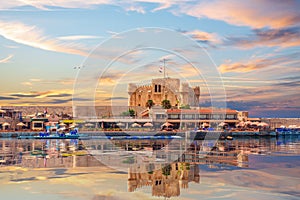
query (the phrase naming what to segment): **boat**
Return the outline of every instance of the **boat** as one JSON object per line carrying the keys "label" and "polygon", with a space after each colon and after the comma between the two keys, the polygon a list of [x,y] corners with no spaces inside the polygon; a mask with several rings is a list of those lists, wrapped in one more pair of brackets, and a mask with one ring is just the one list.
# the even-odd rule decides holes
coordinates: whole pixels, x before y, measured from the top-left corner
{"label": "boat", "polygon": [[282,136],[295,135],[299,135],[300,133],[300,128],[277,128],[276,127],[275,132],[278,136]]}
{"label": "boat", "polygon": [[182,139],[182,137],[181,136],[177,136],[171,135],[169,136],[123,136],[109,137],[109,139],[114,140],[143,140],[160,139]]}
{"label": "boat", "polygon": [[49,132],[40,132],[39,135],[33,136],[19,136],[18,139],[79,139],[80,135],[78,133],[78,129],[73,129],[75,130],[72,130],[68,133],[61,132],[57,132],[53,134],[52,134]]}

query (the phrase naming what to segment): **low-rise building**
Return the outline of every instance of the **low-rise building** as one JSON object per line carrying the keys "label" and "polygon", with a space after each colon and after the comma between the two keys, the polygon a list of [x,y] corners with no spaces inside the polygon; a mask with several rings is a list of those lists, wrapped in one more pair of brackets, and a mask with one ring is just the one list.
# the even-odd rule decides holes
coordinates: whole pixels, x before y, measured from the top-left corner
{"label": "low-rise building", "polygon": [[204,123],[207,126],[216,127],[220,124],[225,122],[229,126],[233,127],[239,122],[238,117],[238,112],[237,110],[225,109],[201,108],[203,109],[170,109],[166,111],[167,116],[167,120],[168,122],[173,124],[175,129],[176,128],[184,129],[189,128],[194,128],[203,127]]}

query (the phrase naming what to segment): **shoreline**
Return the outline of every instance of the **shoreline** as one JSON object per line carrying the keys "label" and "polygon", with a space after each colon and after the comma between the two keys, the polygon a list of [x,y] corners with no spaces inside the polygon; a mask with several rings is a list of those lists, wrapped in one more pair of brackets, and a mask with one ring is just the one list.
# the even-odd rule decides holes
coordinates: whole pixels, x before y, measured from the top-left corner
{"label": "shoreline", "polygon": [[[274,131],[184,131],[177,131],[84,131],[80,132],[80,136],[79,139],[92,139],[96,139],[92,137],[97,137],[101,136],[106,137],[113,137],[136,136],[179,136],[185,138],[199,140],[205,139],[206,136],[213,136],[214,138],[219,137],[219,139],[225,139],[228,137],[239,137],[243,136],[262,137],[268,136],[269,137],[276,137],[280,135]],[[24,137],[25,136],[31,137],[36,136],[40,133],[36,131],[25,131],[27,132],[19,131],[12,132],[0,132],[0,138],[17,138],[21,136]],[[299,135],[298,131],[297,134],[291,134],[294,135]]]}

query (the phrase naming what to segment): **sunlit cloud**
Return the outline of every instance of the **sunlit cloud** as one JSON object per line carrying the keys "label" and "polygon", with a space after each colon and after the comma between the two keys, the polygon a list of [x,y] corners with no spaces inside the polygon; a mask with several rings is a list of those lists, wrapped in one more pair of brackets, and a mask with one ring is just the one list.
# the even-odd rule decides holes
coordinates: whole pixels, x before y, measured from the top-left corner
{"label": "sunlit cloud", "polygon": [[7,57],[0,60],[0,63],[6,63],[10,62],[10,61],[13,57],[13,55],[8,55]]}
{"label": "sunlit cloud", "polygon": [[74,43],[68,43],[55,39],[53,39],[44,35],[43,31],[38,28],[39,27],[27,25],[19,22],[14,22],[0,21],[0,35],[7,39],[14,41],[14,42],[45,50],[64,53],[73,54],[84,56],[88,55],[87,54],[83,45],[78,44]]}
{"label": "sunlit cloud", "polygon": [[199,18],[207,18],[224,21],[232,25],[245,26],[256,28],[270,27],[275,28],[281,28],[289,26],[299,25],[300,21],[300,15],[299,10],[300,2],[291,0],[283,1],[254,0],[252,1],[234,1],[236,0],[220,1],[213,0],[211,1],[201,1],[197,4],[187,5],[182,6],[179,12]]}
{"label": "sunlit cloud", "polygon": [[293,54],[279,55],[271,55],[263,57],[253,57],[246,61],[237,62],[227,61],[219,66],[218,68],[221,73],[233,72],[240,73],[250,72],[252,71],[266,69],[272,67],[272,69],[279,66],[282,67],[290,65],[293,65],[297,63],[299,64],[299,60],[295,60],[295,55],[296,57],[297,53],[291,53]]}
{"label": "sunlit cloud", "polygon": [[144,14],[148,11],[141,6],[145,3],[151,3],[154,7],[149,11],[154,12],[167,9],[174,14],[182,15],[188,15],[200,18],[207,18],[224,21],[230,24],[241,26],[247,26],[255,28],[271,27],[274,28],[281,28],[289,26],[299,25],[300,14],[299,13],[299,2],[291,0],[281,1],[255,0],[251,1],[235,1],[237,0],[219,1],[214,0],[208,1],[187,0],[185,1],[163,0],[132,0],[134,1],[103,0],[81,1],[82,0],[63,1],[55,0],[25,1],[16,1],[6,1],[1,4],[0,9],[15,9],[22,6],[31,6],[34,8],[42,10],[54,10],[58,8],[65,8],[70,9],[75,8],[88,9],[92,9],[98,6],[105,5],[112,5],[121,7],[126,11],[133,11]]}
{"label": "sunlit cloud", "polygon": [[72,90],[55,90],[57,91],[52,90],[54,91],[39,91],[25,92],[13,93],[9,95],[13,97],[26,98],[37,98],[54,97],[64,97],[71,96],[72,94]]}
{"label": "sunlit cloud", "polygon": [[192,31],[186,32],[186,34],[191,36],[191,37],[197,41],[204,43],[220,44],[222,41],[219,36],[215,33],[210,33],[198,30],[196,30]]}
{"label": "sunlit cloud", "polygon": [[241,73],[243,72],[247,72],[259,69],[259,67],[255,62],[251,63],[244,63],[237,62],[233,63],[221,64],[219,67],[219,69],[221,73],[232,72],[237,72]]}

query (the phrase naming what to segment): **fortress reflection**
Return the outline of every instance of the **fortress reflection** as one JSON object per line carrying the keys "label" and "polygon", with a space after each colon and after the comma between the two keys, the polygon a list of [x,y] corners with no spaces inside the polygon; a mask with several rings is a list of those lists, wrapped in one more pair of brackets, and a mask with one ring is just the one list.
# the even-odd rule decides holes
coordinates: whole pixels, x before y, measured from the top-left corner
{"label": "fortress reflection", "polygon": [[234,166],[237,167],[250,167],[254,163],[249,162],[248,156],[252,154],[267,155],[280,152],[287,153],[299,153],[299,140],[294,138],[256,138],[258,139],[249,138],[236,140],[226,141],[219,141],[215,144],[210,141],[199,141],[187,142],[184,140],[175,140],[171,142],[167,140],[115,140],[111,141],[105,140],[8,140],[4,139],[0,140],[0,166],[15,166],[31,168],[64,168],[87,167],[101,167],[106,166],[117,169],[128,170],[128,191],[133,192],[142,187],[151,187],[153,196],[164,197],[166,198],[179,196],[182,189],[188,188],[190,183],[200,183],[199,167],[205,165],[206,167],[214,169]]}
{"label": "fortress reflection", "polygon": [[128,191],[131,192],[135,191],[138,188],[145,186],[152,186],[152,195],[160,197],[161,196],[168,198],[178,196],[180,195],[180,189],[184,189],[188,188],[189,181],[190,182],[200,183],[199,165],[192,165],[188,163],[182,162],[176,162],[169,164],[152,164],[154,163],[147,164],[135,165],[129,168],[128,177]]}

